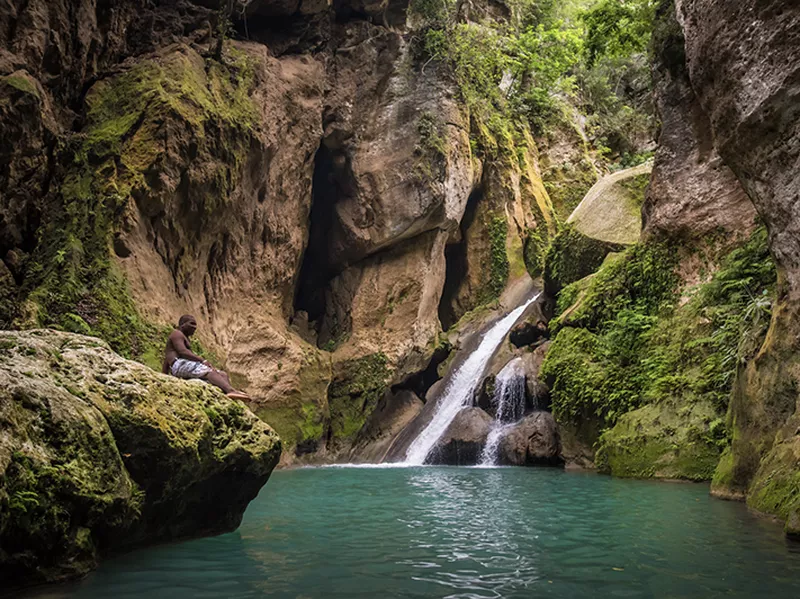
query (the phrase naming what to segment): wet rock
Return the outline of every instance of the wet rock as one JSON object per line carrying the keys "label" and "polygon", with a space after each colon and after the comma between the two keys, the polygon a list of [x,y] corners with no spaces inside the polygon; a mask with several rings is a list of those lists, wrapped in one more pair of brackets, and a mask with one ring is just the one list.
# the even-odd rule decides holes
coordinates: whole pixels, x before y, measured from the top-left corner
{"label": "wet rock", "polygon": [[512,344],[517,347],[522,347],[532,345],[548,335],[547,326],[542,320],[536,323],[529,321],[525,321],[517,324],[511,329],[509,339]]}
{"label": "wet rock", "polygon": [[495,375],[487,375],[482,381],[474,393],[474,398],[473,405],[480,408],[489,414],[493,419],[495,416],[495,406],[493,400],[495,389]]}
{"label": "wet rock", "polygon": [[721,460],[714,477],[712,492],[733,494],[747,493],[748,506],[786,518],[796,509],[799,439],[794,433],[800,423],[797,396],[800,347],[800,219],[797,214],[800,179],[800,63],[800,5],[777,0],[726,2],[722,0],[677,0],[676,5],[684,35],[690,83],[711,123],[715,146],[723,160],[737,176],[768,228],[770,248],[780,273],[769,333],[757,357],[739,370],[730,408],[735,415],[731,458]]}
{"label": "wet rock", "polygon": [[350,454],[350,461],[355,462],[379,463],[383,460],[397,436],[420,412],[425,404],[414,392],[407,390],[401,390],[395,393],[387,392],[361,430]]}
{"label": "wet rock", "polygon": [[522,466],[537,465],[560,465],[564,463],[561,453],[561,447],[558,429],[554,419],[549,412],[535,412],[530,414],[511,427],[499,443],[498,452],[498,459],[501,464]]}
{"label": "wet rock", "polygon": [[533,352],[529,352],[523,355],[523,365],[526,376],[526,396],[528,409],[535,410],[549,410],[550,404],[550,390],[548,386],[540,377],[540,370],[548,349],[552,343],[549,340],[536,347]]}
{"label": "wet rock", "polygon": [[272,430],[238,402],[226,398],[219,390],[201,381],[183,381],[157,373],[140,364],[123,359],[97,338],[43,330],[23,332],[0,331],[0,506],[0,579],[9,586],[61,580],[84,575],[105,554],[132,546],[231,531],[237,527],[247,506],[266,482],[280,455],[281,442]]}
{"label": "wet rock", "polygon": [[478,462],[487,437],[489,433],[493,420],[488,414],[479,408],[470,407],[462,410],[454,419],[428,457],[426,463],[435,464],[458,465],[473,465]]}

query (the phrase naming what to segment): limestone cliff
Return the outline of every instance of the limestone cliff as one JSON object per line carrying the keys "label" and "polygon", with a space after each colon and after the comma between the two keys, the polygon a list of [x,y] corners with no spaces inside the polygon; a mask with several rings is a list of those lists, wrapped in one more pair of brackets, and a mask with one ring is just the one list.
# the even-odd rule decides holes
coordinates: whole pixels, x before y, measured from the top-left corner
{"label": "limestone cliff", "polygon": [[[797,351],[797,223],[791,212],[798,198],[798,37],[800,10],[781,2],[718,2],[714,0],[682,0],[660,2],[652,46],[656,101],[663,125],[644,209],[645,242],[619,255],[609,255],[596,273],[558,290],[557,335],[542,369],[552,387],[554,412],[568,428],[565,439],[596,443],[598,467],[615,475],[713,479],[712,492],[725,497],[746,499],[751,507],[784,519],[788,533],[797,534],[800,505],[796,362]],[[571,244],[566,241],[556,263],[558,273],[579,272],[580,260],[570,270]]]}
{"label": "limestone cliff", "polygon": [[230,2],[219,4],[197,0],[53,2],[12,2],[0,12],[0,133],[10,141],[0,176],[0,324],[5,327],[49,326],[105,338],[114,349],[158,369],[163,337],[180,313],[195,313],[200,324],[198,343],[256,398],[252,406],[284,438],[287,461],[307,452],[332,458],[348,448],[389,385],[400,385],[429,366],[440,333],[468,310],[494,300],[536,261],[554,227],[552,207],[539,175],[535,144],[526,129],[519,150],[474,150],[474,122],[445,63],[420,58],[407,2]]}
{"label": "limestone cliff", "polygon": [[729,417],[734,430],[732,451],[719,466],[714,481],[715,492],[725,495],[746,496],[749,506],[786,518],[788,532],[800,533],[800,444],[797,401],[798,311],[800,307],[800,239],[795,211],[800,191],[800,172],[797,167],[800,156],[800,63],[796,60],[800,46],[800,10],[795,4],[775,1],[728,3],[709,0],[678,1],[676,5],[686,39],[687,64],[691,83],[709,119],[717,150],[742,184],[769,229],[769,245],[778,267],[777,297],[767,339],[754,359],[739,370]]}

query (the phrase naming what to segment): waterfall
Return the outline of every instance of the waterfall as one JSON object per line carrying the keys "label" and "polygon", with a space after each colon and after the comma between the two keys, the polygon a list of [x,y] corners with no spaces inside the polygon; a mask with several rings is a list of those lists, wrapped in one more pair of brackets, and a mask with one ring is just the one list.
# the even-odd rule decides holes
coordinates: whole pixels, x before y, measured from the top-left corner
{"label": "waterfall", "polygon": [[405,456],[405,463],[409,465],[422,465],[428,454],[461,409],[471,402],[473,393],[481,378],[488,362],[508,332],[528,306],[537,299],[538,295],[530,299],[494,324],[485,334],[479,346],[455,372],[438,403],[436,410],[430,422],[410,445]]}
{"label": "waterfall", "polygon": [[515,422],[523,416],[525,408],[526,385],[525,380],[525,371],[522,358],[517,357],[508,362],[498,374],[495,379],[493,402],[496,410],[496,421],[503,423]]}
{"label": "waterfall", "polygon": [[492,402],[495,408],[495,421],[489,434],[480,459],[480,465],[487,466],[496,464],[499,443],[505,431],[525,414],[526,390],[525,369],[521,358],[514,358],[506,364],[496,377]]}

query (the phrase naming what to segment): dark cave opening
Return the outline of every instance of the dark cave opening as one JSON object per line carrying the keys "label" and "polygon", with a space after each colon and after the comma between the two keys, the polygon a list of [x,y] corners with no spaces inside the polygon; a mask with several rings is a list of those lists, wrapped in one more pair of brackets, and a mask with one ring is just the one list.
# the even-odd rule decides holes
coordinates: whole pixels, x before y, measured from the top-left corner
{"label": "dark cave opening", "polygon": [[456,323],[463,313],[458,304],[458,293],[467,274],[467,249],[466,234],[475,218],[477,206],[483,196],[483,190],[479,188],[474,190],[468,199],[465,213],[460,225],[458,240],[447,245],[445,249],[446,269],[445,282],[438,308],[438,315],[443,331],[447,330]]}
{"label": "dark cave opening", "polygon": [[318,332],[326,311],[326,289],[330,280],[335,274],[328,260],[329,235],[337,194],[336,178],[334,172],[334,154],[322,144],[315,157],[312,185],[312,200],[309,218],[309,237],[295,290],[294,305],[294,312],[303,311],[307,313],[310,326]]}

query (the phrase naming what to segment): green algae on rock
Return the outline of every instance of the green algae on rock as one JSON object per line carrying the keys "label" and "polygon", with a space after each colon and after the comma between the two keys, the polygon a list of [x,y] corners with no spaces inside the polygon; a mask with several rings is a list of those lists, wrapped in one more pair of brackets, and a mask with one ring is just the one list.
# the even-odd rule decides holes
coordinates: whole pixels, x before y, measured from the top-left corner
{"label": "green algae on rock", "polygon": [[[195,156],[191,178],[204,180],[205,186],[194,184],[187,211],[208,220],[227,202],[239,175],[255,124],[256,109],[250,94],[254,79],[247,55],[235,49],[228,51],[225,64],[205,59],[187,47],[180,46],[141,60],[128,70],[93,84],[86,96],[86,128],[67,143],[61,153],[66,164],[59,190],[47,198],[39,242],[28,266],[19,325],[25,327],[47,325],[100,336],[125,356],[142,358],[160,344],[163,331],[140,316],[125,278],[112,261],[112,236],[131,198],[149,202],[148,210],[158,213],[160,183],[152,172],[165,168],[168,154],[179,151],[181,135],[189,135]],[[218,164],[208,164],[197,156],[219,155]],[[126,250],[115,246],[115,252],[125,254]]]}
{"label": "green algae on rock", "polygon": [[328,398],[331,415],[331,438],[339,442],[353,441],[385,392],[390,373],[387,367],[387,357],[381,352],[355,359],[348,360],[334,366],[334,376],[328,391]]}
{"label": "green algae on rock", "polygon": [[183,381],[155,373],[143,365],[120,358],[100,339],[46,330],[21,332],[0,331],[0,545],[0,574],[12,585],[62,580],[86,574],[104,554],[137,545],[235,530],[247,506],[267,480],[279,459],[281,443],[276,434],[242,405],[201,381]]}
{"label": "green algae on rock", "polygon": [[765,229],[756,230],[749,240],[720,259],[709,281],[688,289],[678,276],[679,256],[667,246],[653,242],[634,246],[587,278],[564,289],[559,300],[560,314],[552,329],[558,331],[541,370],[551,388],[554,413],[560,424],[592,433],[581,441],[597,446],[597,468],[615,475],[709,480],[731,435],[725,417],[738,362],[751,358],[765,336],[775,269],[767,249]]}

